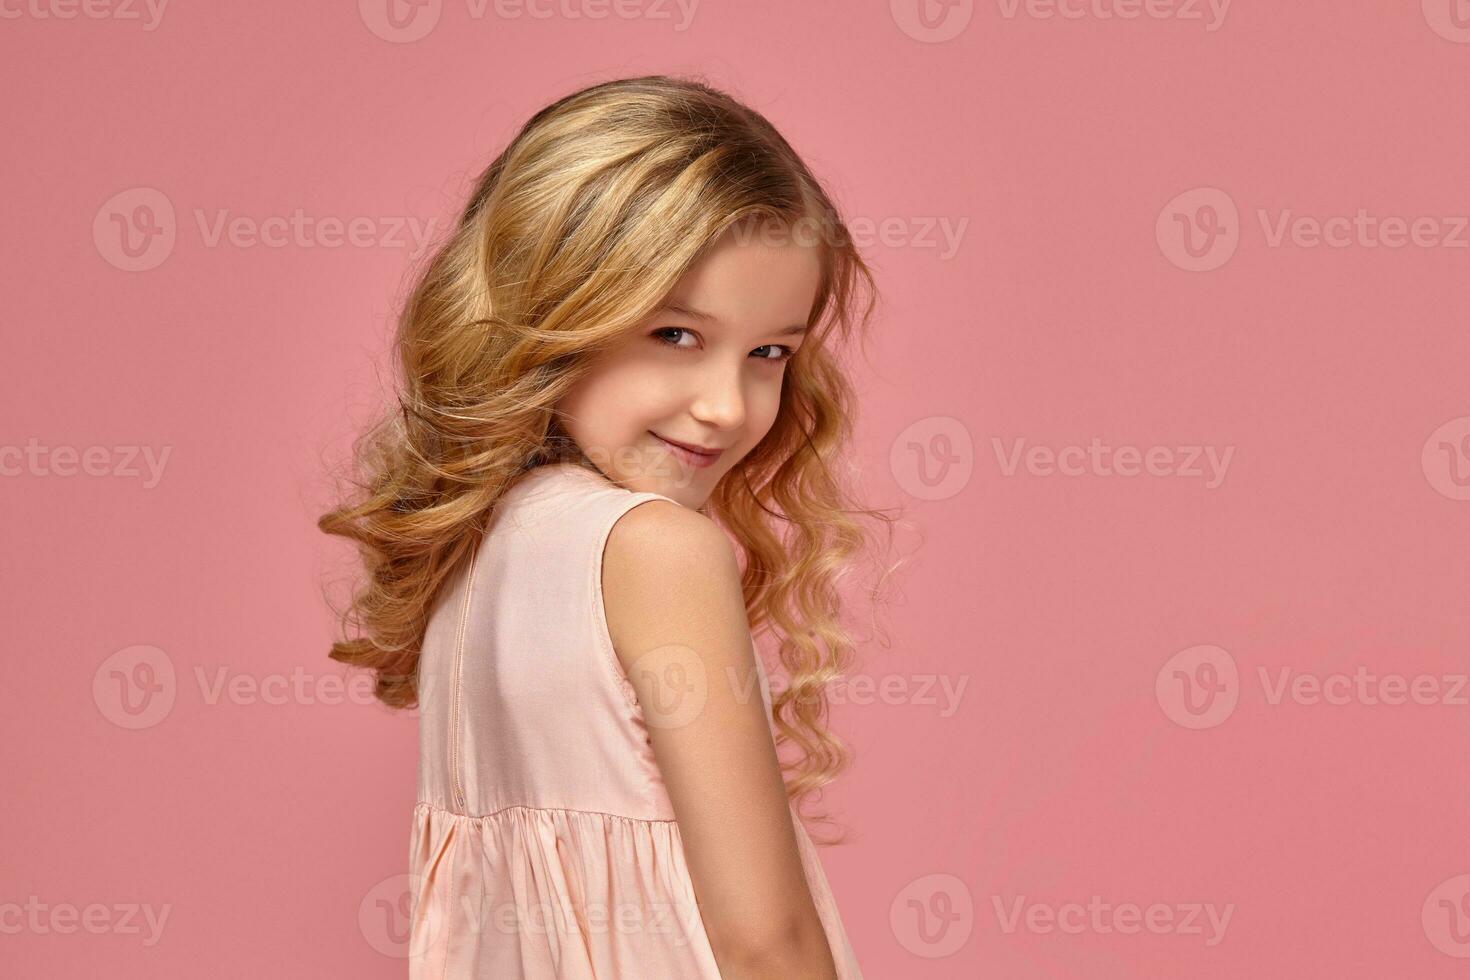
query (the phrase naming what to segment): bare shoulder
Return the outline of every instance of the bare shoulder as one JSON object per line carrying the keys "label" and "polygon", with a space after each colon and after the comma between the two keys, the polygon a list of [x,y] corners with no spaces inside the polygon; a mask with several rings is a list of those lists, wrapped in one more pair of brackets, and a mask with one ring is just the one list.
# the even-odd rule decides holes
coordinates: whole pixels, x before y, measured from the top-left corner
{"label": "bare shoulder", "polygon": [[[706,516],[668,501],[653,500],[630,508],[612,528],[604,554],[603,589],[609,636],[640,706],[655,760],[675,815],[701,916],[718,962],[724,967],[757,961],[794,945],[796,936],[813,948],[826,952],[821,923],[807,882],[769,719],[755,685],[757,667],[734,545],[724,531]],[[828,952],[824,972],[801,971],[801,976],[835,976]]]}
{"label": "bare shoulder", "polygon": [[669,501],[653,500],[632,507],[617,520],[609,534],[603,553],[602,580],[605,613],[614,648],[625,665],[641,650],[673,643],[703,647],[710,630],[746,621],[739,570],[732,543],[724,531],[707,516]]}
{"label": "bare shoulder", "polygon": [[608,561],[612,560],[615,552],[621,552],[620,557],[636,559],[640,553],[675,552],[683,548],[695,547],[707,552],[733,552],[728,537],[710,518],[697,511],[666,500],[656,499],[634,506],[619,517],[609,536],[606,552]]}

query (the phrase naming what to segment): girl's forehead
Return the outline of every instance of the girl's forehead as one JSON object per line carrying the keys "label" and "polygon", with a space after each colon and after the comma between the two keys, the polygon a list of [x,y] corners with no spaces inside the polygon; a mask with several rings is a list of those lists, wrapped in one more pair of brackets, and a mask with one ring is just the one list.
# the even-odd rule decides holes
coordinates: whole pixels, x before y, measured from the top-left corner
{"label": "girl's forehead", "polygon": [[685,317],[711,328],[735,326],[767,333],[799,334],[804,327],[821,283],[823,266],[814,246],[797,245],[773,246],[758,244],[733,244],[710,253],[687,272],[660,305],[660,312]]}

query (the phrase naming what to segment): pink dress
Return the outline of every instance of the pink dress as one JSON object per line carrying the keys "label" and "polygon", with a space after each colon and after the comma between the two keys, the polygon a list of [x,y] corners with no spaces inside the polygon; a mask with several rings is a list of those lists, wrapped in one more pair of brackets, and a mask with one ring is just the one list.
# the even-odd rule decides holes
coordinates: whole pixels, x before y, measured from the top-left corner
{"label": "pink dress", "polygon": [[[526,472],[503,497],[473,561],[446,583],[429,619],[420,664],[418,802],[414,810],[410,854],[410,980],[717,980],[720,975],[699,914],[678,826],[649,741],[640,706],[608,639],[601,589],[601,557],[606,538],[621,514],[662,494],[629,491],[573,463],[556,463]],[[790,806],[805,874],[842,980],[862,978],[815,848]],[[761,692],[769,718],[771,696],[760,654],[755,656]]]}

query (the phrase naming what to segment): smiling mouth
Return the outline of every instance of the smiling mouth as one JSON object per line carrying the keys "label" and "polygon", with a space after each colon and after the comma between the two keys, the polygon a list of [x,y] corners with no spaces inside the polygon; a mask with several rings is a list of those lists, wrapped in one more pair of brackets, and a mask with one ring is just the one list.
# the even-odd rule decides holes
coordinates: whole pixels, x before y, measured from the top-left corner
{"label": "smiling mouth", "polygon": [[677,456],[697,466],[706,466],[712,464],[722,453],[724,449],[705,449],[665,438],[649,430],[652,435],[667,447]]}

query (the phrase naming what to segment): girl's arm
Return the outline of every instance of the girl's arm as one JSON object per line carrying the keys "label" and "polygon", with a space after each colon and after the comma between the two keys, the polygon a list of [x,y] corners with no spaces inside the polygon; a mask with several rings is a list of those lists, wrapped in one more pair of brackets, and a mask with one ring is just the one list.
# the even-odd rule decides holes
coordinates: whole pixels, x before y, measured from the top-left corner
{"label": "girl's arm", "polygon": [[[631,508],[613,527],[605,547],[602,570],[605,613],[614,648],[643,708],[653,749],[675,812],[703,923],[724,980],[829,980],[836,977],[835,965],[805,877],[769,723],[760,694],[737,560],[727,536],[704,515],[670,502],[654,500]],[[667,680],[680,679],[694,690],[673,691]]]}

